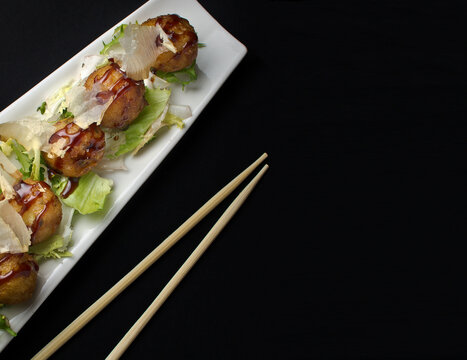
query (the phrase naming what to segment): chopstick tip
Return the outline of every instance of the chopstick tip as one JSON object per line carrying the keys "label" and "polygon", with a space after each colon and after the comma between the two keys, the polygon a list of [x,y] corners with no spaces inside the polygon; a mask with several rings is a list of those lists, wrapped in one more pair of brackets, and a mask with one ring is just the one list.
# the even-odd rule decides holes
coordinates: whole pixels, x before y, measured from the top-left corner
{"label": "chopstick tip", "polygon": [[257,176],[257,177],[261,177],[269,168],[269,165],[267,164],[265,164],[258,173]]}

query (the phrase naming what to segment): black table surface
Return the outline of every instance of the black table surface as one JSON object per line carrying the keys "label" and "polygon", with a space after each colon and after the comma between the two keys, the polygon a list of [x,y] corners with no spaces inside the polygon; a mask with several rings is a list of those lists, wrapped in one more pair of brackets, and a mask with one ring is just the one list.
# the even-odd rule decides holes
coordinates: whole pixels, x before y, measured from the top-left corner
{"label": "black table surface", "polygon": [[[128,271],[230,179],[266,150],[271,168],[240,211],[125,353],[124,359],[155,359],[456,358],[466,358],[467,304],[465,245],[467,206],[466,38],[465,23],[466,13],[460,2],[348,1],[201,1],[202,6],[248,48],[248,54],[167,158],[0,355],[1,359],[29,359]],[[142,4],[138,1],[104,1],[10,2],[2,5],[0,108],[4,108],[93,40]],[[53,356],[57,359],[103,359],[143,312],[228,205],[221,205]]]}

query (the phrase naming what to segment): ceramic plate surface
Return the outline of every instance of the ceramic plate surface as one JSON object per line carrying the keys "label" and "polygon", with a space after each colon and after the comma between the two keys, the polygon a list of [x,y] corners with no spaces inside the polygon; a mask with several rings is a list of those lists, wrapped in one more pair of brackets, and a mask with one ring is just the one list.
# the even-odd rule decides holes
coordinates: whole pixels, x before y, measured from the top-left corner
{"label": "ceramic plate surface", "polygon": [[[40,103],[49,95],[61,87],[78,73],[80,64],[85,56],[98,54],[102,47],[102,41],[108,42],[111,38],[115,27],[122,23],[135,22],[142,22],[149,18],[171,13],[176,13],[189,20],[197,32],[199,41],[207,45],[199,51],[197,62],[199,79],[182,91],[179,86],[174,87],[170,102],[174,104],[189,105],[192,110],[193,116],[185,121],[186,126],[183,130],[173,127],[149,145],[135,157],[129,156],[125,161],[128,171],[119,171],[106,176],[114,181],[113,192],[108,200],[105,214],[78,216],[74,219],[73,247],[71,249],[73,257],[57,261],[51,260],[41,264],[36,294],[30,301],[19,305],[5,307],[2,311],[10,320],[13,329],[18,332],[48,296],[110,223],[186,132],[219,88],[245,55],[247,49],[231,35],[194,0],[154,0],[147,3],[118,23],[72,58],[16,101],[0,113],[0,123],[6,122],[33,114]],[[0,336],[0,351],[4,349],[12,337],[1,331]]]}

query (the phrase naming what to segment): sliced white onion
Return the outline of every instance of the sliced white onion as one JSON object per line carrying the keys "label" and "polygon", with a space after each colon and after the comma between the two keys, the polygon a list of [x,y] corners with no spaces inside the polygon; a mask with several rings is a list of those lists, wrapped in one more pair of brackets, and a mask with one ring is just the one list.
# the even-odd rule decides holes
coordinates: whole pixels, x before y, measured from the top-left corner
{"label": "sliced white onion", "polygon": [[117,171],[124,171],[128,170],[128,169],[125,164],[123,155],[119,157],[114,159],[103,158],[93,170],[94,171],[98,174],[100,175],[106,173]]}
{"label": "sliced white onion", "polygon": [[67,206],[62,203],[62,220],[56,233],[62,236],[64,240],[64,244],[63,248],[57,249],[60,251],[65,251],[69,244],[71,240],[71,236],[73,231],[71,227],[72,220],[74,213],[75,209],[72,208]]}
{"label": "sliced white onion", "polygon": [[169,107],[168,112],[178,117],[183,120],[184,120],[192,116],[192,112],[190,106],[186,105],[172,105],[172,103]]}
{"label": "sliced white onion", "polygon": [[155,88],[164,89],[170,87],[170,83],[163,79],[151,73],[149,77],[148,78],[144,80],[145,86],[151,89],[157,89]]}

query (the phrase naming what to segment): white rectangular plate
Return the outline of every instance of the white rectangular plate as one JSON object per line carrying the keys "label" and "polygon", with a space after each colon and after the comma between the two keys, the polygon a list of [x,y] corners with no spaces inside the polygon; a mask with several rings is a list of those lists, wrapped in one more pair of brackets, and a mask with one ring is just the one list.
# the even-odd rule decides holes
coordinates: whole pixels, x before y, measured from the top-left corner
{"label": "white rectangular plate", "polygon": [[[186,125],[183,130],[173,127],[135,157],[129,157],[125,160],[129,171],[112,173],[108,177],[114,179],[114,188],[105,214],[80,216],[75,219],[73,238],[75,243],[72,249],[73,257],[57,261],[48,261],[40,266],[37,291],[32,300],[23,304],[7,307],[1,310],[10,320],[13,329],[19,331],[27,321],[115,217],[181,138],[246,53],[246,48],[231,35],[194,0],[154,0],[145,4],[106,32],[12,104],[0,113],[0,123],[6,122],[33,114],[37,106],[50,94],[61,87],[77,73],[82,59],[88,55],[98,54],[102,47],[102,42],[111,39],[115,27],[122,23],[134,22],[169,13],[175,13],[189,20],[197,32],[200,41],[208,45],[200,50],[197,61],[199,72],[198,80],[189,86],[182,92],[180,87],[174,87],[170,103],[187,105],[191,107],[193,116],[185,121]],[[0,337],[0,351],[4,349],[12,337],[2,331]]]}

